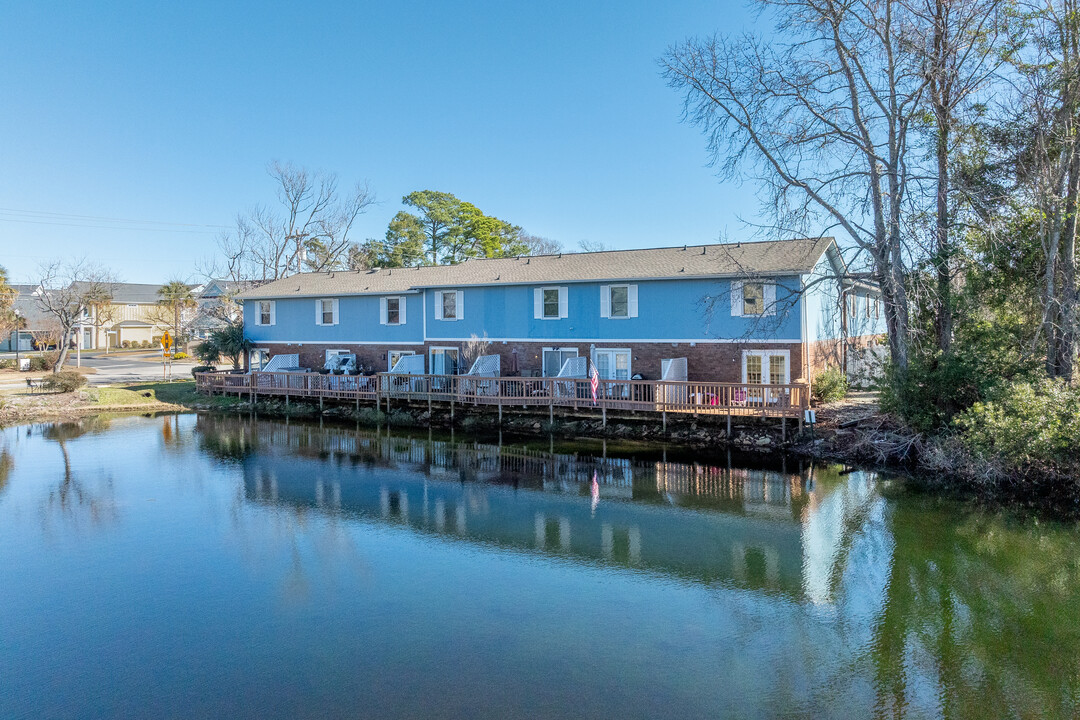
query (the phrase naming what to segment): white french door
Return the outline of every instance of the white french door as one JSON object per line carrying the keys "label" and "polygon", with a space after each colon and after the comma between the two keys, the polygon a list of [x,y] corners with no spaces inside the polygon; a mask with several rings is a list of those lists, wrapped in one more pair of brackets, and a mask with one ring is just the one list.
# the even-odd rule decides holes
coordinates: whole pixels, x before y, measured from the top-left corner
{"label": "white french door", "polygon": [[[743,366],[742,370],[743,382],[749,385],[781,385],[790,383],[790,352],[786,350],[781,351],[759,350],[748,350],[743,352]],[[769,403],[775,402],[782,396],[786,394],[784,390],[776,391],[771,391],[766,388],[748,388],[750,398]]]}
{"label": "white french door", "polygon": [[631,361],[631,352],[627,349],[597,349],[594,353],[594,360],[600,379],[617,380],[626,380],[630,379]]}

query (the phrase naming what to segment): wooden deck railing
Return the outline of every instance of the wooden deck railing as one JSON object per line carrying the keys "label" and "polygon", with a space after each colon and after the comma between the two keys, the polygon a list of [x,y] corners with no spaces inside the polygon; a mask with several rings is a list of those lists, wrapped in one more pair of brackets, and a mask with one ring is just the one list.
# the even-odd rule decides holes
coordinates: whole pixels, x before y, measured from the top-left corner
{"label": "wooden deck railing", "polygon": [[801,383],[769,385],[697,381],[599,380],[595,401],[590,381],[581,379],[392,374],[388,373],[366,376],[254,371],[248,374],[200,373],[196,375],[197,390],[201,392],[296,398],[317,398],[378,403],[386,400],[522,407],[574,408],[580,410],[653,412],[704,415],[735,415],[802,419],[803,410],[809,407],[808,386]]}

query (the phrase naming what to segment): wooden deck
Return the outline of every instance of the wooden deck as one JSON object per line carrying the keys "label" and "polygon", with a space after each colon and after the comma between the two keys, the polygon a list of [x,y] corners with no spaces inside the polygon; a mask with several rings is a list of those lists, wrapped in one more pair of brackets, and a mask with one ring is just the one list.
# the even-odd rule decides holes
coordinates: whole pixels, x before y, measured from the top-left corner
{"label": "wooden deck", "polygon": [[311,373],[253,371],[247,374],[201,373],[196,375],[197,391],[209,394],[230,394],[286,398],[330,400],[390,406],[391,401],[418,403],[498,407],[501,416],[502,408],[565,408],[598,412],[606,420],[607,411],[669,414],[711,415],[773,418],[795,418],[801,425],[804,410],[809,407],[808,386],[801,383],[770,385],[690,381],[600,380],[594,401],[591,381],[584,379],[501,377],[482,377],[459,375],[422,375],[382,373],[370,376],[330,375]]}

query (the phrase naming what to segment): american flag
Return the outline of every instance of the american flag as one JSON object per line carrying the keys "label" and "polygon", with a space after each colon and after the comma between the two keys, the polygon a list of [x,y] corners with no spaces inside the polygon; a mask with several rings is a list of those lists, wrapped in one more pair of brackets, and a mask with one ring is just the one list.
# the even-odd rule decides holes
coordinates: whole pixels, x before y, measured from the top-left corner
{"label": "american flag", "polygon": [[596,405],[598,401],[598,393],[599,377],[597,369],[594,364],[592,367],[592,373],[590,383],[593,404]]}

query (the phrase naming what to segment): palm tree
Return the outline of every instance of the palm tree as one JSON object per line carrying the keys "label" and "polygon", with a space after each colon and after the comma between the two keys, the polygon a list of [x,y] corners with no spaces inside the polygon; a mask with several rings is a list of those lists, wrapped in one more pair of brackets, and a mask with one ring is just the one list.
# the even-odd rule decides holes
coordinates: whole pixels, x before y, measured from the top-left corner
{"label": "palm tree", "polygon": [[182,336],[183,316],[184,311],[196,308],[198,304],[190,286],[182,280],[174,279],[161,286],[158,290],[159,300],[157,304],[170,315],[175,343],[179,344]]}

